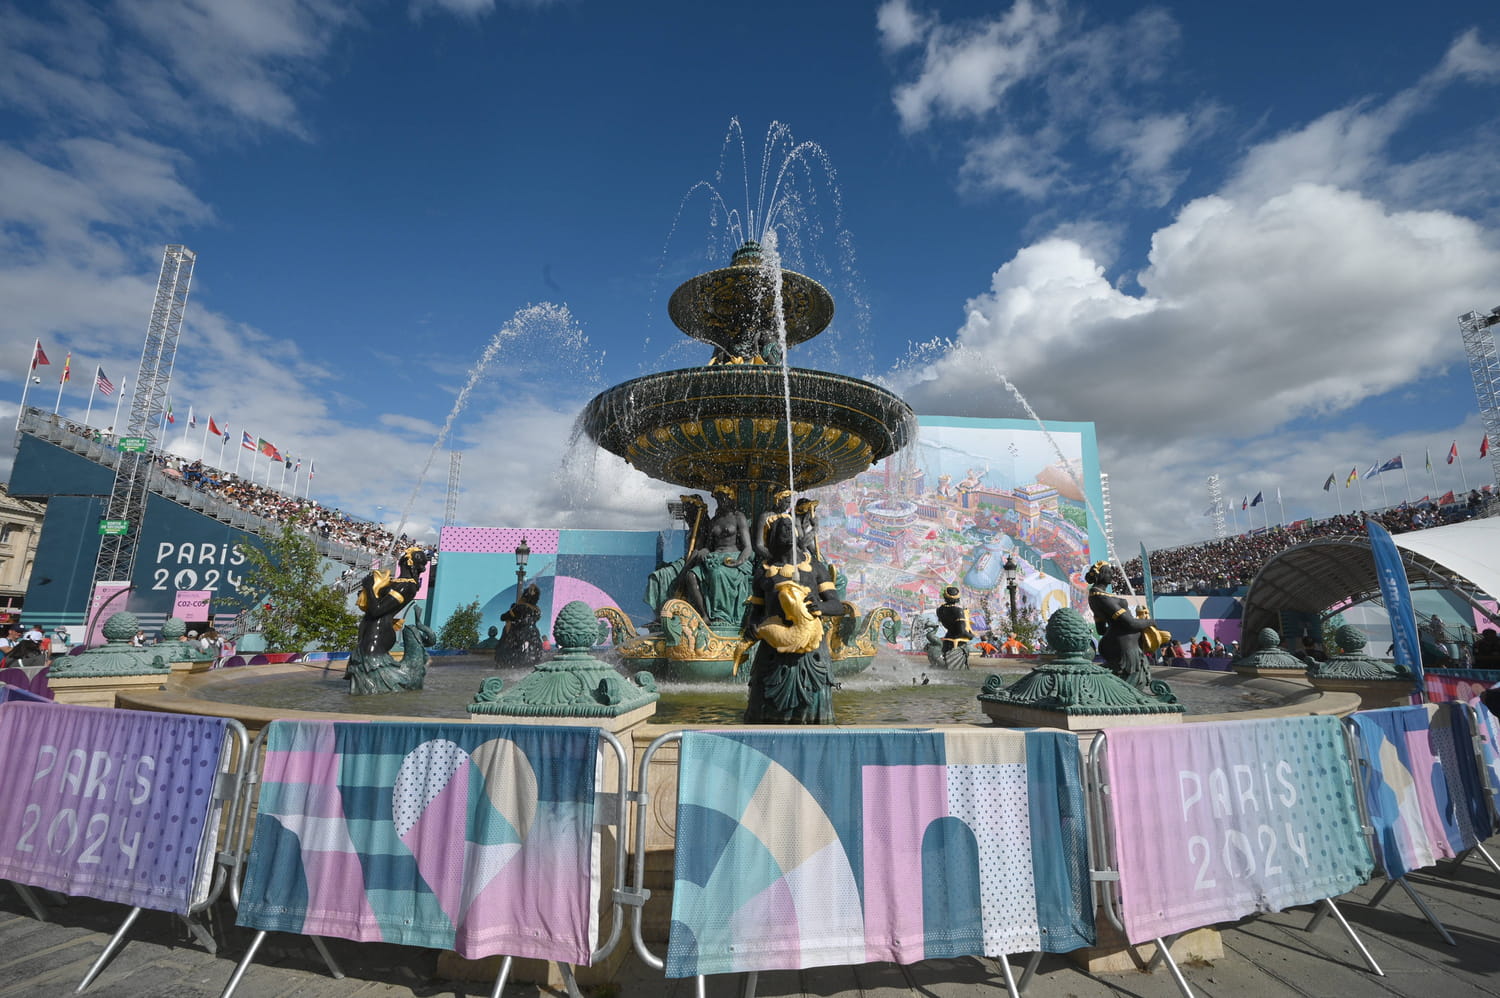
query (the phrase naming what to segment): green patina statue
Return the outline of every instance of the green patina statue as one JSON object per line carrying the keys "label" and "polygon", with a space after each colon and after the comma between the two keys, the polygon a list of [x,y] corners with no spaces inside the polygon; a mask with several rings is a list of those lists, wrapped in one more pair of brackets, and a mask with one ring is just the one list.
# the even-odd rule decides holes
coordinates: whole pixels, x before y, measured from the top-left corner
{"label": "green patina statue", "polygon": [[51,677],[105,677],[155,674],[170,675],[170,667],[159,646],[135,647],[130,644],[139,629],[139,621],[135,614],[121,611],[107,618],[102,629],[106,644],[89,649],[79,654],[60,657],[51,666]]}
{"label": "green patina statue", "polygon": [[422,548],[412,547],[400,556],[396,575],[378,569],[366,575],[361,584],[357,604],[362,613],[356,646],[351,653],[346,674],[352,695],[369,695],[421,689],[425,678],[427,658],[423,642],[435,643],[436,635],[423,625],[410,620],[402,630],[403,658],[398,662],[390,653],[397,640],[398,618],[409,608],[420,587],[421,576],[428,564],[428,556]]}
{"label": "green patina statue", "polygon": [[1311,678],[1377,680],[1411,680],[1411,672],[1404,666],[1374,658],[1365,653],[1367,640],[1363,633],[1351,625],[1343,625],[1334,630],[1334,638],[1339,651],[1325,662],[1314,662],[1307,667],[1307,674]]}
{"label": "green patina statue", "polygon": [[1253,651],[1249,651],[1234,662],[1234,666],[1262,669],[1289,669],[1302,670],[1306,668],[1306,663],[1281,647],[1279,633],[1271,628],[1262,628],[1257,636],[1257,646]]}

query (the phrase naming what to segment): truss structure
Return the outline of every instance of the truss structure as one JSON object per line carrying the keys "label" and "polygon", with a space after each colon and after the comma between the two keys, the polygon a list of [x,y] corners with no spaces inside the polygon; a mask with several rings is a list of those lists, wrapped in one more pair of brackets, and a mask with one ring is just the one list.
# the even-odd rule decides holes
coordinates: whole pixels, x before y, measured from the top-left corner
{"label": "truss structure", "polygon": [[444,527],[456,525],[457,520],[457,509],[460,490],[462,451],[455,450],[450,452],[450,459],[444,519],[443,523]]}
{"label": "truss structure", "polygon": [[1108,557],[1116,557],[1116,550],[1114,541],[1112,511],[1110,487],[1108,474],[1100,472],[1100,483],[1102,498],[1102,509],[1103,527],[1106,539]]}
{"label": "truss structure", "polygon": [[1215,536],[1217,540],[1224,540],[1228,535],[1225,513],[1225,505],[1221,479],[1216,473],[1208,477],[1207,481],[1208,491],[1211,502],[1211,512],[1213,517]]}
{"label": "truss structure", "polygon": [[1460,316],[1458,320],[1466,354],[1468,358],[1481,420],[1490,443],[1493,482],[1500,483],[1500,357],[1497,353],[1495,334],[1500,331],[1500,306],[1487,313],[1470,312]]}
{"label": "truss structure", "polygon": [[126,436],[146,439],[145,449],[122,452],[104,518],[128,523],[126,532],[102,536],[94,577],[95,586],[101,582],[128,582],[132,575],[147,498],[148,478],[171,378],[176,351],[197,254],[180,244],[166,246],[137,376]]}

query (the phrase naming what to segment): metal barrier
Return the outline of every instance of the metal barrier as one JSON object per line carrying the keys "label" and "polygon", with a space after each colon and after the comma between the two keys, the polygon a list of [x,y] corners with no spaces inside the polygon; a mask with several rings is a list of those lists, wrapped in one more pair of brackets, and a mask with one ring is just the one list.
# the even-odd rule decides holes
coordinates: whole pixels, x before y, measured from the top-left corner
{"label": "metal barrier", "polygon": [[[1086,788],[1088,801],[1091,879],[1095,894],[1096,908],[1102,907],[1109,921],[1127,938],[1120,883],[1119,858],[1116,853],[1116,821],[1113,802],[1114,795],[1107,776],[1108,737],[1106,731],[1099,731],[1091,743],[1086,766]],[[1374,974],[1385,975],[1331,898],[1322,898],[1316,913],[1306,927],[1310,933],[1328,914],[1333,916]],[[1183,998],[1193,998],[1194,994],[1169,948],[1179,938],[1179,934],[1153,938],[1155,952],[1146,966],[1148,973],[1160,962],[1165,962]]]}
{"label": "metal barrier", "polygon": [[[605,958],[621,940],[624,919],[623,906],[628,903],[625,878],[627,869],[625,824],[630,766],[625,749],[616,736],[604,729],[594,729],[600,741],[595,760],[601,759],[606,747],[614,754],[618,770],[615,788],[595,791],[594,824],[596,828],[615,827],[614,870],[610,893],[610,928],[608,938],[589,955],[589,965]],[[272,725],[268,725],[257,738],[251,751],[251,758],[257,762],[248,768],[243,787],[244,806],[239,813],[245,816],[238,827],[236,840],[242,847],[249,832],[249,800],[256,794],[264,775],[261,760]],[[270,930],[257,930],[220,997],[231,998]],[[340,978],[344,976],[320,936],[307,934],[333,977]],[[491,993],[492,998],[500,998],[512,967],[513,957],[505,954]],[[581,998],[572,968],[568,963],[557,962],[570,998]],[[240,898],[237,887],[233,899],[238,906]],[[395,724],[399,722],[373,722]]]}

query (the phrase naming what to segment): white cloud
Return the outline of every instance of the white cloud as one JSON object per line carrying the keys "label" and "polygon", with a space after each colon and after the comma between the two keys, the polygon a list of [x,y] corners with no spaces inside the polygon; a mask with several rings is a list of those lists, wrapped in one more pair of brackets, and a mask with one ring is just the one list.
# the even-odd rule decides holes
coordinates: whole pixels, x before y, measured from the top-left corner
{"label": "white cloud", "polygon": [[877,9],[877,27],[883,47],[890,53],[920,43],[928,28],[926,20],[912,10],[907,0],[888,0]]}

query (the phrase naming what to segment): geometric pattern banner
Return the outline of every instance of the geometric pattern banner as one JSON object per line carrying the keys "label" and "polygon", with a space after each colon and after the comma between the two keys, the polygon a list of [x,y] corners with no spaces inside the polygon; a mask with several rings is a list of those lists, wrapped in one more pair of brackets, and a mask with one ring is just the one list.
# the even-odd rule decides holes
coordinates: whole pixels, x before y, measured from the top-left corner
{"label": "geometric pattern banner", "polygon": [[1060,732],[831,731],[827,732],[685,732],[681,743],[672,920],[666,967],[667,977],[889,961],[905,964],[931,958],[1033,951],[1063,952],[1093,943],[1085,816],[1076,735]]}
{"label": "geometric pattern banner", "polygon": [[1108,732],[1106,757],[1123,919],[1128,940],[1133,944],[1260,912],[1275,911],[1343,894],[1368,880],[1374,863],[1361,824],[1348,752],[1339,720],[1333,717],[1300,717],[1283,719],[1205,723],[1168,727],[1112,729]]}
{"label": "geometric pattern banner", "polygon": [[541,727],[453,723],[275,722],[270,725],[257,820],[237,922],[250,928],[455,950],[467,959],[499,954],[586,964],[597,944],[598,842],[593,819],[598,730],[590,727]]}
{"label": "geometric pattern banner", "polygon": [[1427,709],[1421,705],[1359,711],[1346,719],[1363,757],[1370,763],[1365,775],[1365,798],[1376,835],[1381,869],[1390,880],[1432,865],[1439,859],[1455,857],[1447,825],[1453,815],[1450,793],[1443,772],[1431,748]]}

